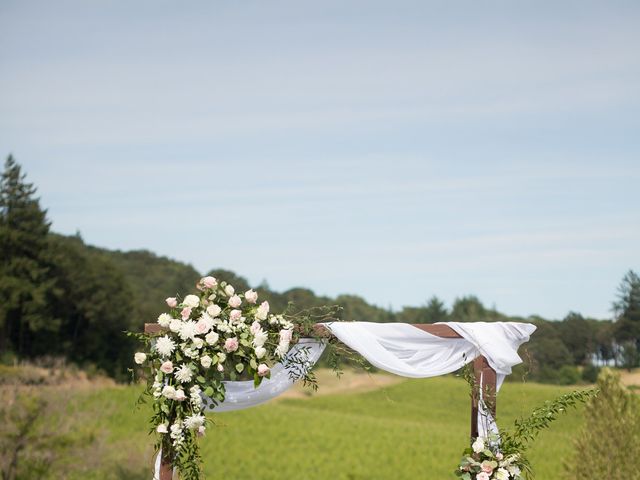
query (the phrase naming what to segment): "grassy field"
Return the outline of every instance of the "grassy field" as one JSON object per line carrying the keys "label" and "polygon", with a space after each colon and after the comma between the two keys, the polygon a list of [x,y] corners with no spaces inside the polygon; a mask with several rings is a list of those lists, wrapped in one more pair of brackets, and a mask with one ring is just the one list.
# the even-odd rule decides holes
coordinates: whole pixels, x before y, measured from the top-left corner
{"label": "grassy field", "polygon": [[[215,415],[217,424],[201,442],[207,479],[345,479],[454,479],[452,472],[467,441],[469,425],[469,405],[467,385],[461,380],[450,376],[425,380],[404,380],[373,390],[367,387],[345,392],[328,385],[328,393],[307,397],[296,395],[252,409]],[[110,387],[82,393],[74,409],[95,413],[85,427],[104,433],[96,438],[97,447],[93,455],[100,460],[95,466],[71,478],[150,479],[151,439],[147,435],[147,411],[135,410],[133,404],[140,389],[133,387]],[[563,479],[563,463],[572,455],[572,440],[580,429],[581,411],[573,411],[558,421],[551,430],[542,434],[530,454],[539,480]],[[515,417],[526,414],[539,404],[571,389],[547,385],[507,383],[500,392],[498,405],[499,423],[507,426]]]}

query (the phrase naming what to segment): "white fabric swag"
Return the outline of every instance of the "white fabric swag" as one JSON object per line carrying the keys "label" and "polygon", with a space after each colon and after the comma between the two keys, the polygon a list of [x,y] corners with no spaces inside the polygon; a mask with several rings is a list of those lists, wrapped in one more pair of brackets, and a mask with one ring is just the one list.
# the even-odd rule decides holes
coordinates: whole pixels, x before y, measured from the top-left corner
{"label": "white fabric swag", "polygon": [[209,397],[202,395],[206,411],[224,412],[248,408],[264,403],[280,395],[290,388],[295,382],[303,377],[306,371],[310,370],[321,355],[325,347],[324,343],[308,338],[303,338],[290,349],[281,362],[275,365],[271,370],[270,378],[265,378],[258,387],[254,387],[254,381],[225,381],[225,400],[216,406]]}
{"label": "white fabric swag", "polygon": [[[381,369],[404,377],[421,378],[432,377],[454,372],[481,355],[485,356],[490,366],[497,372],[497,390],[499,390],[506,376],[511,373],[511,368],[522,361],[517,352],[519,346],[527,341],[536,328],[533,324],[509,322],[481,322],[469,323],[447,322],[446,324],[464,338],[442,338],[419,329],[409,324],[399,323],[336,322],[325,324],[338,339],[362,355],[373,365]],[[478,431],[480,436],[485,436],[491,431],[497,432],[497,427],[489,412],[486,412],[481,403],[478,418]],[[483,385],[481,378],[480,385],[480,393]]]}

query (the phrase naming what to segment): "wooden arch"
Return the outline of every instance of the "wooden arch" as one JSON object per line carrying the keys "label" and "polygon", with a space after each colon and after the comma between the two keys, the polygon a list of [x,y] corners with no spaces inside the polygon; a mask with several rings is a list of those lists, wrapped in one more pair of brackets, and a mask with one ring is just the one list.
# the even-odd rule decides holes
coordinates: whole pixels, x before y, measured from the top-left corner
{"label": "wooden arch", "polygon": [[[483,391],[482,393],[485,404],[494,418],[496,414],[496,385],[497,378],[495,370],[490,366],[487,360],[484,356],[479,356],[473,362],[475,380],[471,398],[471,427],[470,425],[471,438],[478,437],[478,420],[481,378]],[[436,336],[443,338],[449,338],[453,339],[462,338],[458,333],[446,324],[413,324],[414,327]],[[171,480],[173,475],[173,468],[169,460],[163,457],[161,461],[160,476],[160,480]],[[163,329],[156,323],[151,324],[145,324],[145,333],[160,333]],[[325,327],[317,326],[326,332]]]}

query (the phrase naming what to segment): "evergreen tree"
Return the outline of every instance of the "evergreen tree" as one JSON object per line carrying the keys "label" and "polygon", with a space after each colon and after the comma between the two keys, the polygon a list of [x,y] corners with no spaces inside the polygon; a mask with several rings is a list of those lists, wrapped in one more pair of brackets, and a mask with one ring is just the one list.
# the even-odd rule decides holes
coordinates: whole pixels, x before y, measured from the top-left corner
{"label": "evergreen tree", "polygon": [[616,341],[620,344],[635,344],[636,351],[640,349],[640,277],[633,270],[629,270],[622,280],[618,288],[618,298],[613,304],[613,309],[616,319],[615,330],[614,334]]}
{"label": "evergreen tree", "polygon": [[10,155],[6,160],[4,171],[0,180],[0,249],[1,253],[0,278],[0,350],[5,351],[10,349],[19,355],[29,355],[33,353],[33,343],[34,333],[41,330],[56,329],[47,311],[48,297],[52,290],[53,283],[49,274],[48,249],[47,238],[50,224],[46,217],[46,210],[41,209],[34,185],[26,182],[26,174]]}
{"label": "evergreen tree", "polygon": [[425,309],[426,323],[433,323],[445,321],[447,320],[448,313],[446,308],[444,304],[438,297],[434,295],[429,300],[427,304]]}

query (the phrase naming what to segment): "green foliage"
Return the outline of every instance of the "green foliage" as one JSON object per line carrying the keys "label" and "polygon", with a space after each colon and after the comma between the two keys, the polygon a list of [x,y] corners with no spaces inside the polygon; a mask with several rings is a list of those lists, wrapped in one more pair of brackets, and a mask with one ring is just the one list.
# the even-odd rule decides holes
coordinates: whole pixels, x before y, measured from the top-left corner
{"label": "green foliage", "polygon": [[598,378],[599,394],[588,403],[584,416],[585,422],[582,432],[575,441],[575,451],[573,459],[566,464],[567,479],[605,478],[609,480],[626,480],[638,477],[638,460],[640,455],[640,397],[627,390],[621,383],[619,375],[608,369],[603,369]]}
{"label": "green foliage", "polygon": [[37,336],[56,330],[56,324],[48,309],[48,302],[53,287],[47,245],[49,226],[45,210],[41,209],[39,201],[35,196],[36,188],[31,184],[26,182],[26,175],[22,173],[20,166],[9,156],[6,161],[4,171],[0,180],[0,253],[0,350],[12,349],[19,355],[27,355],[31,353]]}
{"label": "green foliage", "polygon": [[[0,464],[0,473],[3,480],[38,480],[44,478],[66,478],[65,467],[69,458],[80,458],[93,443],[95,439],[95,435],[84,430],[79,424],[85,413],[71,415],[66,409],[67,402],[61,396],[60,392],[44,392],[40,390],[14,387],[5,387],[0,390],[2,397],[0,404]],[[77,470],[81,472],[92,467],[91,462],[86,462]]]}
{"label": "green foliage", "polygon": [[601,369],[598,367],[591,364],[587,364],[582,370],[581,375],[582,380],[589,383],[594,383],[596,382]]}

